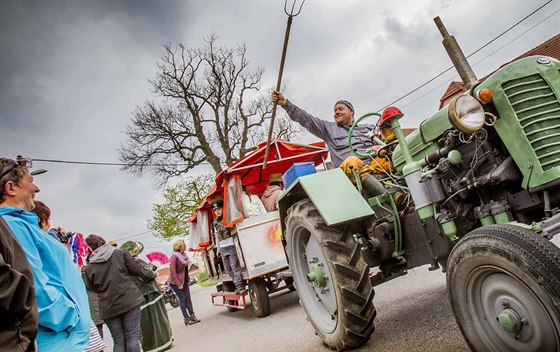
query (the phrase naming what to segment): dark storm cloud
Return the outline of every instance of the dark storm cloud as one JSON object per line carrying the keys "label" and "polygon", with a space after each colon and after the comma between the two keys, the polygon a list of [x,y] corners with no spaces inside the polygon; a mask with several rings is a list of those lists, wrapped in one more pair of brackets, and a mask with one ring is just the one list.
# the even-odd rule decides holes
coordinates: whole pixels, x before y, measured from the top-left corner
{"label": "dark storm cloud", "polygon": [[[103,18],[111,16],[117,17],[122,26],[127,29],[130,34],[140,36],[135,44],[140,46],[144,45],[161,44],[168,41],[174,41],[181,40],[183,36],[182,29],[191,22],[193,14],[189,9],[189,2],[179,1],[123,0],[118,1],[110,0],[104,1],[86,1],[80,2],[79,9],[81,13],[92,17]],[[166,37],[162,38],[162,33],[166,33]]]}
{"label": "dark storm cloud", "polygon": [[[183,41],[192,21],[188,4],[184,2],[162,1],[57,1],[0,1],[0,155],[13,157],[17,154],[38,158],[95,161],[117,161],[115,149],[119,144],[120,133],[134,108],[149,91],[146,84],[161,50],[161,44],[170,41]],[[53,211],[53,221],[86,232],[114,230],[124,234],[138,226],[142,232],[156,194],[150,190],[150,181],[120,172],[117,167],[81,167],[72,165],[35,162],[36,167],[46,168],[50,171],[37,182],[43,190],[37,198],[47,201]]]}
{"label": "dark storm cloud", "polygon": [[[129,43],[134,45],[139,51],[141,47],[157,47],[167,41],[181,39],[183,24],[190,22],[188,7],[168,1],[161,7],[161,2],[147,1],[74,1],[70,2],[52,1],[1,1],[0,6],[0,49],[2,56],[0,63],[0,113],[3,128],[7,130],[19,130],[25,128],[35,136],[46,131],[54,118],[44,97],[46,91],[61,87],[46,87],[42,83],[53,71],[62,70],[56,57],[66,55],[57,51],[71,33],[61,29],[70,27],[72,32],[84,31],[84,21],[102,24],[104,19],[113,18],[132,39]],[[68,52],[67,56],[74,55],[80,61],[79,52]],[[113,33],[106,33],[108,41]],[[99,27],[99,31],[104,32],[105,28]],[[122,51],[132,50],[130,46]]]}
{"label": "dark storm cloud", "polygon": [[[46,13],[39,15],[41,11],[34,11],[29,2],[3,1],[0,5],[0,50],[1,54],[0,67],[0,113],[3,129],[18,130],[25,128],[28,132],[36,134],[48,125],[47,119],[35,119],[38,113],[48,114],[48,106],[41,96],[42,87],[37,78],[50,69],[51,64],[49,59],[54,49],[54,43],[60,39],[53,36],[40,35],[53,32],[54,20]],[[28,16],[30,14],[34,16],[32,21]]]}
{"label": "dark storm cloud", "polygon": [[[40,93],[41,89],[36,82],[32,80],[17,82],[17,75],[11,75],[8,70],[8,73],[2,73],[1,76],[2,83],[0,83],[0,108],[1,124],[2,128],[18,131],[26,130],[26,132],[34,135],[41,134],[45,129],[49,122],[45,117],[51,115],[49,104],[45,100]],[[20,84],[25,87],[16,87]],[[10,144],[16,140],[10,140]]]}

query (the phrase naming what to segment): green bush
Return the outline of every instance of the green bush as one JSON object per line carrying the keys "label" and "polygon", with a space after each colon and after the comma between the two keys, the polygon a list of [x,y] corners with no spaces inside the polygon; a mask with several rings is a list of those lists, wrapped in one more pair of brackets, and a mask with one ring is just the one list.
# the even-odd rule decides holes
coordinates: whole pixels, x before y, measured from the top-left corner
{"label": "green bush", "polygon": [[206,273],[202,272],[200,272],[197,276],[198,283],[199,282],[203,282],[207,280],[208,280],[208,275]]}

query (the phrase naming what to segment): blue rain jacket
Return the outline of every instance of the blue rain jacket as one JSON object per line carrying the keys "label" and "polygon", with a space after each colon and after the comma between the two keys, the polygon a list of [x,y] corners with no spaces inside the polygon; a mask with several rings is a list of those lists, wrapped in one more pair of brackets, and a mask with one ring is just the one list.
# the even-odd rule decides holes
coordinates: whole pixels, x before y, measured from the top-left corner
{"label": "blue rain jacket", "polygon": [[42,352],[81,351],[88,347],[90,330],[92,324],[86,290],[79,271],[73,262],[68,251],[62,244],[51,237],[38,226],[38,217],[33,213],[14,207],[0,207],[0,213],[8,224],[23,248],[32,267],[34,276],[39,316],[39,328],[37,338],[38,349]]}

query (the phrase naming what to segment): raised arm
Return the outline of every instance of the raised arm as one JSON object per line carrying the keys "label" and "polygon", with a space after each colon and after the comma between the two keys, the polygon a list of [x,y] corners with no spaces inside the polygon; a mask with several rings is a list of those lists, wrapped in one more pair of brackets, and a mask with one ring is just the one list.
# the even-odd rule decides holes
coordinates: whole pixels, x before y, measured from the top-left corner
{"label": "raised arm", "polygon": [[327,130],[327,126],[330,122],[315,117],[295,105],[285,98],[281,92],[277,91],[273,91],[271,96],[273,101],[282,107],[287,112],[290,119],[298,123],[314,135],[321,139],[325,140],[328,134]]}

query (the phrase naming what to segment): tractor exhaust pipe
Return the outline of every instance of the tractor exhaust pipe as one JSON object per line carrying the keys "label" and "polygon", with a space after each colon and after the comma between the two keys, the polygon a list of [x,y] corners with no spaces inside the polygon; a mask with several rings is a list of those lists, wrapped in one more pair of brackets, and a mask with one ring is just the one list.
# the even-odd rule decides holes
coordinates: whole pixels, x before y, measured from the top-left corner
{"label": "tractor exhaust pipe", "polygon": [[456,40],[453,36],[450,36],[442,22],[439,16],[434,18],[434,21],[443,37],[442,43],[452,61],[462,80],[469,90],[478,80],[467,60]]}

